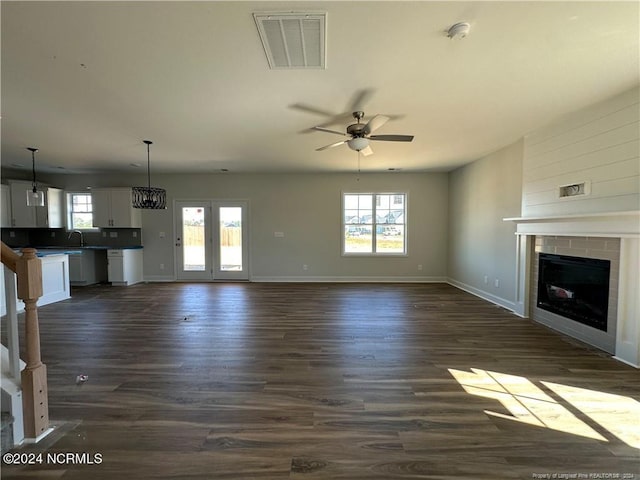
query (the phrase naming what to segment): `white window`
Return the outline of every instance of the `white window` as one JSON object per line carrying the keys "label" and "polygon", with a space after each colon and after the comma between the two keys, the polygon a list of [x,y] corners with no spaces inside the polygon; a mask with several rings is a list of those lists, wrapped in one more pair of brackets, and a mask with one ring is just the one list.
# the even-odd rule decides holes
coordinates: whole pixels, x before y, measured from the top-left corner
{"label": "white window", "polygon": [[343,215],[343,254],[393,255],[406,254],[406,193],[344,193],[342,205]]}
{"label": "white window", "polygon": [[91,193],[67,193],[67,228],[70,230],[91,230],[98,229],[93,226],[93,215],[92,198]]}

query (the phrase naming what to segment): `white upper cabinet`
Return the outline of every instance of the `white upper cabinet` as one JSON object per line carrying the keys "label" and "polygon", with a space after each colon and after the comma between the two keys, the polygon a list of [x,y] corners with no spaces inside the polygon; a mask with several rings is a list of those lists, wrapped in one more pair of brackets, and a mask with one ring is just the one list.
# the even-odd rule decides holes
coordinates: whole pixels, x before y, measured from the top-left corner
{"label": "white upper cabinet", "polygon": [[98,188],[92,190],[93,218],[94,226],[106,228],[139,228],[142,226],[140,210],[132,207],[132,189],[127,187],[121,188]]}
{"label": "white upper cabinet", "polygon": [[38,187],[43,190],[45,194],[45,207],[39,207],[27,206],[26,201],[26,192],[32,188],[32,183],[27,181],[9,181],[11,210],[10,208],[10,226],[21,228],[59,228],[63,226],[62,195],[62,190],[55,188],[42,186]]}
{"label": "white upper cabinet", "polygon": [[43,189],[45,193],[45,201],[46,203],[44,207],[36,207],[36,227],[53,228],[59,228],[63,227],[63,190],[56,188],[49,187]]}
{"label": "white upper cabinet", "polygon": [[11,226],[11,196],[10,189],[9,185],[1,184],[0,187],[1,196],[0,205],[0,227],[5,228]]}

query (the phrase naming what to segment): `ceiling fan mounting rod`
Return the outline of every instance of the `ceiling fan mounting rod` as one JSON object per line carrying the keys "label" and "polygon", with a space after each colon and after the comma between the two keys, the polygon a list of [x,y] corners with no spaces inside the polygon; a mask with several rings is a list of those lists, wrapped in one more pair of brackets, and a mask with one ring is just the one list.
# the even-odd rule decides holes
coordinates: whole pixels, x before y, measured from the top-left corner
{"label": "ceiling fan mounting rod", "polygon": [[357,120],[358,123],[360,123],[360,121],[364,116],[364,112],[362,111],[356,111],[352,113],[353,117]]}

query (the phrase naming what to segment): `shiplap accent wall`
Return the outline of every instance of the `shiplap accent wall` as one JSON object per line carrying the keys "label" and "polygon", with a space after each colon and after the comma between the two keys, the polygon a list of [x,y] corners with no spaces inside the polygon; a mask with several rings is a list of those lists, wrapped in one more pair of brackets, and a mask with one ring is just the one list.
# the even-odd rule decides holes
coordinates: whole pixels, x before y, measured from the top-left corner
{"label": "shiplap accent wall", "polygon": [[[556,122],[526,136],[524,142],[522,216],[531,217],[638,210],[640,203],[640,112],[639,108],[640,88],[636,87],[608,100],[571,114]],[[591,192],[585,195],[560,198],[559,186],[586,182]]]}

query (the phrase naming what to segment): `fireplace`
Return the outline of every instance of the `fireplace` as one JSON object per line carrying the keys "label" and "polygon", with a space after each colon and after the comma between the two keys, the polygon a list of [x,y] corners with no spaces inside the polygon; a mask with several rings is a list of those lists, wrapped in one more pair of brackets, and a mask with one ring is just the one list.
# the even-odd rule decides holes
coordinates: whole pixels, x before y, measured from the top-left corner
{"label": "fireplace", "polygon": [[609,281],[611,262],[606,260],[540,253],[537,296],[537,307],[602,331],[607,332],[607,324],[609,289]]}
{"label": "fireplace", "polygon": [[[640,369],[640,301],[637,296],[640,289],[640,210],[629,211],[562,214],[551,216],[508,218],[504,220],[516,222],[517,245],[516,298],[514,311],[521,316],[529,318],[553,329],[612,354],[619,360]],[[539,259],[541,254],[608,260],[610,264],[606,330],[589,326],[538,307]]]}

